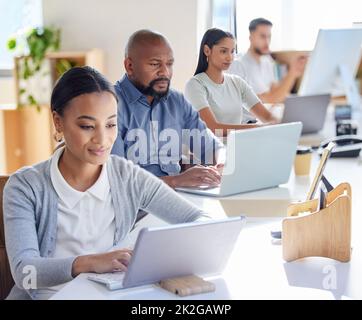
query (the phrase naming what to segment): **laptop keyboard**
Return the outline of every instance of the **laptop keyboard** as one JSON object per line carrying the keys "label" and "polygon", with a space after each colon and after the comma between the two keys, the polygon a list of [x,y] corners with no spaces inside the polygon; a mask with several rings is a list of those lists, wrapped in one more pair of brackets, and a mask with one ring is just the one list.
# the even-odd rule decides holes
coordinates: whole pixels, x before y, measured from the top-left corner
{"label": "laptop keyboard", "polygon": [[219,185],[209,186],[207,185],[195,187],[190,187],[190,189],[203,190],[208,190],[220,188],[220,183]]}
{"label": "laptop keyboard", "polygon": [[125,272],[113,272],[115,273],[110,273],[96,274],[88,275],[87,279],[100,283],[105,284],[110,290],[114,290],[123,288],[123,280],[125,276]]}

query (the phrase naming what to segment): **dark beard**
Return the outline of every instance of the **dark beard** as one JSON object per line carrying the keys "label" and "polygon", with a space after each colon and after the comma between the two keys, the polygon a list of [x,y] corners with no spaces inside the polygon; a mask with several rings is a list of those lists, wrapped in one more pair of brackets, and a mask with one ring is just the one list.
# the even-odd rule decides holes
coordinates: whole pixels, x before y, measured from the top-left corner
{"label": "dark beard", "polygon": [[[145,86],[135,81],[133,83],[139,91],[143,94],[147,96],[150,96],[157,100],[159,100],[167,95],[169,91],[170,84],[170,80],[167,78],[161,77],[163,78],[158,78],[151,81],[148,86]],[[158,81],[167,81],[168,83],[167,88],[165,91],[161,92],[156,91],[153,87]]]}
{"label": "dark beard", "polygon": [[254,48],[254,52],[258,55],[260,56],[267,55],[270,53],[263,53],[260,49],[256,48]]}

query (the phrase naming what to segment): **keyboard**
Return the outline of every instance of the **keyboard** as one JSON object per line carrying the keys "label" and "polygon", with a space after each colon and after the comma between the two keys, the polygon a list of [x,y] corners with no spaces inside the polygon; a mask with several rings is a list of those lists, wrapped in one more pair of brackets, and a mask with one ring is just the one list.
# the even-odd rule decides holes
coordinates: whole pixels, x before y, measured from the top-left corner
{"label": "keyboard", "polygon": [[122,289],[123,287],[123,280],[125,276],[125,272],[113,272],[115,273],[110,273],[96,274],[88,275],[87,279],[106,285],[109,290],[113,290]]}

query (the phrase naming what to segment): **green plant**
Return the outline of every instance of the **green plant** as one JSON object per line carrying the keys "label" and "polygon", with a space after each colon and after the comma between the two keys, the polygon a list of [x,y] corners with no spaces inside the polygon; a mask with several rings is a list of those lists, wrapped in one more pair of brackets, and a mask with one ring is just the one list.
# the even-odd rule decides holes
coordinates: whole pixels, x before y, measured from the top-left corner
{"label": "green plant", "polygon": [[[15,51],[24,56],[20,63],[19,67],[17,71],[21,80],[28,80],[38,74],[41,70],[45,56],[48,52],[59,50],[60,44],[60,31],[61,30],[49,27],[42,28],[34,28],[9,39],[7,45],[9,50],[15,52]],[[39,104],[33,94],[24,87],[20,87],[19,90],[19,95],[26,95],[25,100],[28,104],[35,106],[40,109]]]}
{"label": "green plant", "polygon": [[68,70],[72,68],[73,67],[77,66],[77,64],[75,61],[71,61],[66,59],[61,59],[56,63],[55,67],[57,72],[57,76],[59,77]]}

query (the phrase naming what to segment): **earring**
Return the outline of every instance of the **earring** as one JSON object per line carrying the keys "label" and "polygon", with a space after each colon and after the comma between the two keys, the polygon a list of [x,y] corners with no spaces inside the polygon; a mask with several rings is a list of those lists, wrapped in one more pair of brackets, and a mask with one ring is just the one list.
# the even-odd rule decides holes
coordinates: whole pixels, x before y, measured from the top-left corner
{"label": "earring", "polygon": [[209,57],[207,55],[206,58],[207,64],[209,61]]}
{"label": "earring", "polygon": [[57,142],[61,142],[63,139],[63,137],[61,133],[55,132],[53,135],[54,140]]}

